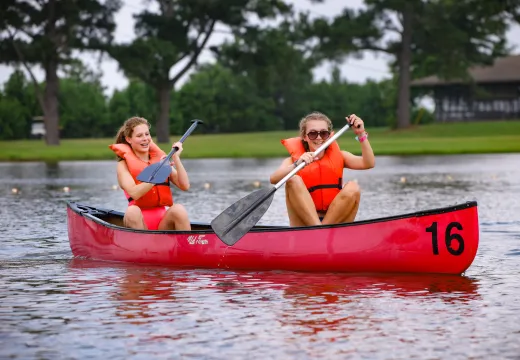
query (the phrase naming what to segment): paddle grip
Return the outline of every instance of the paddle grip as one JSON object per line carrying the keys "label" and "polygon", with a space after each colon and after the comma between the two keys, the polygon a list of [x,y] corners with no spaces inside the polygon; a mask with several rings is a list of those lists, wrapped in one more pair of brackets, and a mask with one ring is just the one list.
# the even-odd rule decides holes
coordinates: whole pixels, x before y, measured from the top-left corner
{"label": "paddle grip", "polygon": [[[352,128],[352,122],[348,122],[347,120],[347,122]],[[361,126],[361,124],[358,124],[357,126],[358,130]],[[349,119],[351,115],[352,117],[352,114],[351,113],[348,117]]]}

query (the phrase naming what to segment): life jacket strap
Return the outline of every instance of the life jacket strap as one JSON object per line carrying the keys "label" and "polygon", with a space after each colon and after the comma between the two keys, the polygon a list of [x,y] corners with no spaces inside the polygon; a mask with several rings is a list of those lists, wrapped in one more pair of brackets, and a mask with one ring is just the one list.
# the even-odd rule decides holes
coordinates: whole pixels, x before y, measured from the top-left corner
{"label": "life jacket strap", "polygon": [[308,188],[308,190],[310,193],[316,190],[330,188],[337,188],[341,190],[342,188],[342,178],[339,178],[338,183],[336,184],[322,184],[318,185]]}

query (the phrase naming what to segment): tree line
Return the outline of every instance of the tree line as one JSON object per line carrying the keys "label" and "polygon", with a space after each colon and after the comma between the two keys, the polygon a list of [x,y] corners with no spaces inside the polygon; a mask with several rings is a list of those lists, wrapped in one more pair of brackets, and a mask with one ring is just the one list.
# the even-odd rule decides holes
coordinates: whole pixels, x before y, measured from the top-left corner
{"label": "tree line", "polygon": [[[333,69],[330,81],[312,82],[308,76],[308,81],[299,83],[300,87],[295,87],[296,96],[278,110],[271,99],[261,96],[254,82],[243,76],[238,76],[220,64],[207,64],[199,67],[179,90],[170,94],[169,99],[170,106],[168,134],[179,134],[184,132],[194,118],[203,119],[206,125],[197,131],[204,133],[266,131],[296,129],[302,115],[321,108],[335,123],[343,121],[347,113],[367,114],[365,121],[369,127],[387,126],[395,119],[395,80],[386,80],[379,82],[369,81],[364,84],[349,83],[340,77],[339,69]],[[151,120],[158,117],[159,110],[154,89],[140,80],[131,80],[125,89],[115,91],[111,96],[107,97],[99,78],[80,65],[81,70],[64,74],[60,80],[60,93],[58,99],[60,119],[60,137],[66,138],[113,137],[124,120],[137,115]],[[30,138],[32,116],[41,112],[35,93],[34,86],[21,70],[13,71],[0,94],[0,139],[5,140]],[[431,115],[421,117],[421,124],[432,120]],[[157,135],[158,129],[152,125],[152,134]]]}
{"label": "tree line", "polygon": [[[400,128],[408,127],[415,119],[417,93],[411,91],[410,82],[413,78],[432,75],[448,78],[465,76],[469,65],[490,64],[496,57],[506,55],[510,51],[505,36],[509,25],[520,20],[519,0],[488,1],[484,0],[366,0],[362,10],[346,8],[332,19],[297,11],[286,0],[153,0],[150,6],[134,16],[136,39],[125,43],[114,43],[115,15],[122,5],[120,0],[4,0],[0,5],[0,62],[27,70],[28,78],[17,70],[6,83],[0,97],[0,136],[5,139],[24,138],[29,134],[30,118],[36,114],[44,114],[47,145],[59,145],[60,137],[112,136],[123,120],[132,115],[141,115],[153,121],[158,142],[168,142],[170,133],[179,133],[193,117],[207,121],[209,132],[233,132],[294,129],[300,117],[311,110],[322,110],[335,120],[349,113],[365,114],[370,126],[393,125]],[[381,52],[391,56],[392,78],[384,81],[353,84],[341,79],[337,67],[333,71],[330,81],[313,82],[312,70],[325,62],[339,63],[349,56],[359,56],[366,50]],[[97,74],[85,68],[79,59],[86,52],[105,54],[116,60],[130,81],[127,88],[106,99]],[[230,31],[231,39],[208,48],[208,38],[223,26]],[[199,64],[201,51],[212,51],[216,62],[209,64]],[[46,80],[38,82],[31,71],[35,65],[44,70]],[[175,87],[188,70],[195,70],[186,83],[175,92]]]}

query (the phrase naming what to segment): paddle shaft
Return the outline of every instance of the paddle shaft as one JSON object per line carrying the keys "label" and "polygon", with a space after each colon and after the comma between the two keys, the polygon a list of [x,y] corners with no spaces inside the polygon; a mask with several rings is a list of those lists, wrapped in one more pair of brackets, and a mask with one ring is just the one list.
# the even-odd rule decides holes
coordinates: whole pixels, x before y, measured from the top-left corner
{"label": "paddle shaft", "polygon": [[[223,233],[225,235],[232,229],[240,222],[252,212],[263,202],[274,194],[274,192],[299,171],[307,165],[304,161],[297,166],[288,174],[276,184],[274,186],[270,191],[260,198],[255,201],[250,207],[231,222],[225,229]],[[351,127],[347,124],[324,143],[313,153],[313,157],[317,156],[317,155],[323,151],[334,141],[346,131]]]}
{"label": "paddle shaft", "polygon": [[[313,158],[323,151],[333,142],[346,131],[350,128],[350,124],[347,124],[336,133],[324,143],[320,147],[313,152]],[[307,165],[303,160],[299,165],[298,165],[288,174],[276,184],[274,185],[275,189],[279,188],[287,181],[299,171]]]}
{"label": "paddle shaft", "polygon": [[[167,155],[161,162],[150,176],[150,179],[153,179],[154,177],[167,161],[169,161],[171,157],[175,152],[179,150],[179,148],[177,147],[173,147],[172,149]],[[203,121],[198,120],[194,120],[192,125],[190,127],[181,138],[179,142],[183,143],[188,136],[194,131],[198,124],[202,122]]]}

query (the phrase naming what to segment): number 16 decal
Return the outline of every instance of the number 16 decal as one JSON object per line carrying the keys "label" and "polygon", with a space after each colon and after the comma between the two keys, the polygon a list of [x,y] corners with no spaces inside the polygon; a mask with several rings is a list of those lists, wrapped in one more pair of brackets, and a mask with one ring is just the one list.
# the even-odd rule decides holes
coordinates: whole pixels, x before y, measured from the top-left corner
{"label": "number 16 decal", "polygon": [[[447,251],[452,255],[457,256],[461,255],[464,250],[464,240],[462,236],[458,233],[452,233],[452,231],[455,227],[458,230],[464,230],[461,224],[457,222],[450,222],[446,228],[445,233],[444,239],[446,246]],[[437,222],[433,222],[433,223],[430,227],[426,228],[426,232],[432,232],[432,246],[434,255],[439,255],[438,234],[438,227]],[[453,242],[457,242],[457,246],[453,246]]]}

